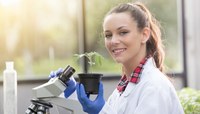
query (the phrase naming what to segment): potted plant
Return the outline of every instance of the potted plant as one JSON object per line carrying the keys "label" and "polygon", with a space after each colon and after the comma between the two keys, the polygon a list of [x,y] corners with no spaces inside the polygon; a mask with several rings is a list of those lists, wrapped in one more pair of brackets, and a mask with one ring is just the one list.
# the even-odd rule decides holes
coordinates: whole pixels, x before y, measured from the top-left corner
{"label": "potted plant", "polygon": [[[101,79],[103,75],[104,74],[99,73],[95,73],[91,72],[89,73],[81,73],[77,74],[79,78],[79,82],[82,83],[85,89],[86,94],[98,94],[98,86]],[[89,67],[91,70],[93,66],[100,66],[102,63],[103,55],[102,57],[99,53],[95,52],[87,52],[83,54],[75,54],[74,56],[78,58],[76,59],[80,59],[84,57],[88,58],[87,59],[87,62],[89,66]]]}

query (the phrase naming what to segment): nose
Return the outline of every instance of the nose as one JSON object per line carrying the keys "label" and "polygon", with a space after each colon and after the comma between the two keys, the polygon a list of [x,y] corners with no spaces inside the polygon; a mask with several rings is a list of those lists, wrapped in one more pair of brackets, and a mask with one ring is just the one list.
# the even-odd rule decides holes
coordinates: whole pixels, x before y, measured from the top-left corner
{"label": "nose", "polygon": [[115,45],[120,43],[119,37],[115,36],[113,36],[111,40],[111,44],[114,45]]}

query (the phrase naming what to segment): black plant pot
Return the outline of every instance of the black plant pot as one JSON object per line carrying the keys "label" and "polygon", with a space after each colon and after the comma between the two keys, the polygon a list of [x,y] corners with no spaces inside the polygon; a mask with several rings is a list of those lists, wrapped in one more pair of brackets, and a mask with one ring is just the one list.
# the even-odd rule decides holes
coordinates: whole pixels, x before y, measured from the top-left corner
{"label": "black plant pot", "polygon": [[82,73],[78,74],[80,84],[81,83],[82,83],[85,89],[86,94],[98,94],[99,83],[103,75],[104,74],[94,73]]}

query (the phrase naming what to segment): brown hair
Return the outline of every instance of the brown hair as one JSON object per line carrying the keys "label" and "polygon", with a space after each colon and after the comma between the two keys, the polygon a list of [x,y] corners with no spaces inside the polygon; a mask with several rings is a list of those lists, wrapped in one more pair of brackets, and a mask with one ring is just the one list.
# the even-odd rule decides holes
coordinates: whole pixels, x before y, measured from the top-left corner
{"label": "brown hair", "polygon": [[149,39],[146,44],[147,56],[151,56],[154,58],[156,65],[156,66],[159,70],[163,72],[164,68],[163,64],[165,53],[164,54],[163,46],[161,38],[161,33],[160,26],[159,22],[155,19],[150,12],[146,7],[145,5],[139,2],[134,2],[136,3],[132,3],[120,4],[120,5],[115,7],[109,11],[107,15],[109,15],[113,13],[121,13],[126,12],[130,13],[132,17],[137,24],[137,26],[139,30],[143,30],[143,28],[148,27],[150,28],[151,32],[150,38]]}

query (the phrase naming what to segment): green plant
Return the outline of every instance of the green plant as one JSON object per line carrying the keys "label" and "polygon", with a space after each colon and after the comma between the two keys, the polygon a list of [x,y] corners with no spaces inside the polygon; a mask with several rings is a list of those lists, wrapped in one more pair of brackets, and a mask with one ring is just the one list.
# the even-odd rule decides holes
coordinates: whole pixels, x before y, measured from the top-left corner
{"label": "green plant", "polygon": [[178,91],[178,95],[181,103],[183,107],[185,114],[200,114],[200,91],[198,90],[197,90],[190,88],[184,88],[180,91]]}
{"label": "green plant", "polygon": [[[100,81],[101,81],[101,77],[104,75],[100,73],[89,73],[85,72],[87,73],[79,73],[78,75],[80,84],[81,82],[85,88],[85,92],[88,94],[98,94],[98,90]],[[102,65],[102,63],[103,55],[102,57],[99,53],[95,52],[87,52],[83,54],[76,54],[73,56],[77,57],[78,60],[84,57],[86,57],[88,61],[87,61],[90,67],[90,68],[94,66]]]}
{"label": "green plant", "polygon": [[76,56],[78,60],[84,57],[86,57],[88,61],[87,61],[90,67],[97,66],[101,66],[102,64],[102,62],[103,56],[97,52],[86,52],[82,54],[74,54],[75,58]]}

